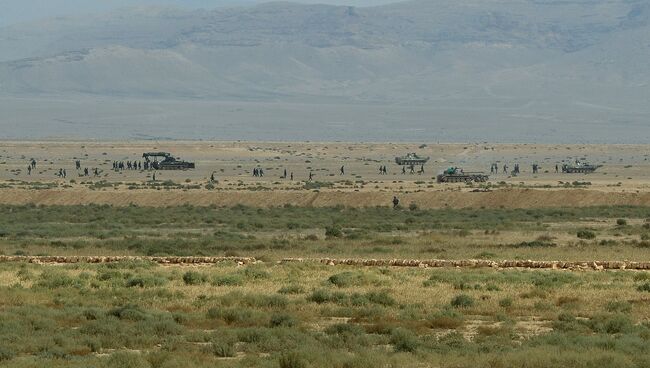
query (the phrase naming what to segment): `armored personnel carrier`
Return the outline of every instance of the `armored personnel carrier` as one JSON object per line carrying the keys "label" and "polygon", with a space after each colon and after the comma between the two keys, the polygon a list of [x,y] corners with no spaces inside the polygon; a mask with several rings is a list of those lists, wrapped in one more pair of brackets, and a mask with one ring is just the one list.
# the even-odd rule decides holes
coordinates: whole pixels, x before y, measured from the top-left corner
{"label": "armored personnel carrier", "polygon": [[[149,152],[143,154],[143,158],[148,162],[153,169],[160,170],[176,170],[195,169],[195,163],[191,162],[182,161],[174,157],[170,153],[164,152]],[[158,161],[158,158],[162,158],[162,160]]]}
{"label": "armored personnel carrier", "polygon": [[572,164],[562,164],[562,173],[592,173],[594,172],[603,165],[595,165],[587,163],[582,161],[577,160]]}
{"label": "armored personnel carrier", "polygon": [[405,156],[397,157],[396,156],[395,161],[398,165],[409,166],[418,166],[423,165],[427,162],[428,162],[430,158],[428,157],[421,157],[419,156],[415,153],[409,153]]}
{"label": "armored personnel carrier", "polygon": [[437,183],[453,183],[464,182],[468,183],[473,182],[485,182],[489,180],[489,176],[482,172],[465,172],[460,168],[454,167],[450,167],[443,172],[437,176]]}

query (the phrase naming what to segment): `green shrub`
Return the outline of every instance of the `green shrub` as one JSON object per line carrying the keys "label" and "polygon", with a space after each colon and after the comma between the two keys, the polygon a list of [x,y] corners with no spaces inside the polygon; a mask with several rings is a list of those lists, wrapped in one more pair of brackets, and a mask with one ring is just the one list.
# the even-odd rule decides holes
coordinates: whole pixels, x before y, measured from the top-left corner
{"label": "green shrub", "polygon": [[513,301],[512,298],[508,297],[500,300],[499,301],[499,306],[501,306],[503,308],[509,308],[513,305]]}
{"label": "green shrub", "polygon": [[338,287],[343,288],[353,286],[362,286],[367,284],[372,281],[368,275],[362,271],[348,271],[333,275],[328,278],[328,281]]}
{"label": "green shrub", "polygon": [[141,355],[142,354],[127,352],[117,352],[112,354],[105,362],[105,367],[110,368],[149,368],[151,367],[150,363],[145,360]]}
{"label": "green shrub", "polygon": [[5,361],[11,360],[12,359],[16,356],[15,352],[8,347],[6,346],[1,346],[0,344],[0,362]]}
{"label": "green shrub", "polygon": [[619,226],[623,226],[627,225],[627,220],[625,219],[620,218],[616,220],[616,224]]}
{"label": "green shrub", "polygon": [[269,327],[292,327],[296,325],[297,321],[294,317],[290,315],[285,313],[280,313],[282,314],[276,314],[270,317]]}
{"label": "green shrub", "polygon": [[204,274],[194,271],[186,271],[188,272],[184,273],[182,277],[185,284],[188,285],[199,285],[206,282],[208,277]]}
{"label": "green shrub", "polygon": [[391,334],[390,342],[393,345],[396,352],[414,352],[418,349],[419,342],[416,336],[411,331],[401,328],[396,328]]}
{"label": "green shrub", "polygon": [[220,357],[234,357],[236,354],[235,348],[233,343],[229,342],[220,341],[218,342],[212,342],[210,346],[211,351],[215,356]]}
{"label": "green shrub", "polygon": [[343,236],[343,234],[342,229],[338,226],[330,226],[325,228],[325,234],[327,238],[339,238]]}
{"label": "green shrub", "polygon": [[270,278],[270,274],[266,271],[260,268],[261,267],[252,266],[248,266],[244,271],[244,275],[247,279],[256,280],[266,279]]}
{"label": "green shrub", "polygon": [[109,315],[116,317],[122,320],[126,320],[139,321],[147,319],[150,316],[138,306],[133,304],[128,304],[123,306],[115,308],[109,311],[108,314]]}
{"label": "green shrub", "polygon": [[454,310],[450,309],[446,309],[435,314],[428,319],[428,323],[429,327],[433,328],[448,329],[455,329],[463,325],[464,321],[464,316],[460,313]]}
{"label": "green shrub", "polygon": [[650,292],[650,283],[647,282],[643,284],[637,286],[637,290],[643,292]]}
{"label": "green shrub", "polygon": [[289,285],[281,287],[278,291],[278,293],[283,294],[300,294],[304,293],[304,289],[299,285],[292,284],[294,285]]}
{"label": "green shrub", "polygon": [[577,233],[577,237],[581,239],[591,240],[596,238],[596,234],[592,231],[588,230],[579,230]]}
{"label": "green shrub", "polygon": [[45,288],[49,289],[64,288],[72,288],[70,287],[79,288],[84,285],[83,281],[77,278],[72,277],[63,272],[51,270],[45,270],[39,277],[38,281],[36,282],[36,286]]}
{"label": "green shrub", "polygon": [[455,307],[456,308],[466,308],[470,307],[474,305],[474,300],[471,296],[464,294],[460,294],[453,298],[451,302],[450,301],[451,306]]}
{"label": "green shrub", "polygon": [[278,363],[280,368],[306,368],[307,364],[305,360],[296,352],[289,352],[287,353],[283,353],[279,358]]}
{"label": "green shrub", "polygon": [[159,277],[148,275],[146,276],[137,276],[131,277],[126,281],[125,286],[128,287],[139,287],[143,288],[164,286],[167,282],[167,278]]}
{"label": "green shrub", "polygon": [[213,279],[211,283],[213,286],[240,286],[244,284],[244,278],[239,275],[218,275],[213,278]]}

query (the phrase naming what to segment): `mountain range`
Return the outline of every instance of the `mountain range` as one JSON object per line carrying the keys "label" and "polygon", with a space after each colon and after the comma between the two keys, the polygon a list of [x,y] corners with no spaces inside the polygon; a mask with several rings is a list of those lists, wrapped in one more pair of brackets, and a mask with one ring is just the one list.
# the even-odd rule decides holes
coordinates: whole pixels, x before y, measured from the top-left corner
{"label": "mountain range", "polygon": [[[184,101],[195,103],[283,104],[269,122],[282,120],[282,111],[291,111],[291,106],[354,106],[369,106],[369,112],[392,107],[421,112],[419,126],[464,119],[467,127],[494,128],[498,122],[521,125],[532,132],[547,127],[578,137],[580,131],[601,133],[586,141],[600,141],[623,129],[648,129],[650,90],[650,2],[643,0],[417,0],[374,7],[308,5],[283,2],[208,10],[182,10],[164,7],[140,7],[87,17],[64,17],[0,28],[0,98],[5,101],[74,100]],[[339,118],[352,123],[364,119],[357,113]],[[506,136],[504,140],[532,140],[518,133],[520,138]],[[484,135],[476,133],[461,137],[480,140]],[[417,122],[416,112],[407,120]],[[432,129],[438,138],[442,129]],[[633,142],[639,133],[629,136]]]}

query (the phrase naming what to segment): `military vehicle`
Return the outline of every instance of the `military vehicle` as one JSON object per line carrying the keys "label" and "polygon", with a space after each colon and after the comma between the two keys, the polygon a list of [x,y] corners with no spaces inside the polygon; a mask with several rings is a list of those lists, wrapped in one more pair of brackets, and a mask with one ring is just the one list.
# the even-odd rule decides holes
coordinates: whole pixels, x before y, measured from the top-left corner
{"label": "military vehicle", "polygon": [[415,153],[409,153],[405,156],[397,157],[396,156],[395,161],[398,165],[409,166],[418,166],[423,165],[427,162],[428,162],[430,158],[428,157],[421,157],[419,156]]}
{"label": "military vehicle", "polygon": [[437,176],[437,183],[453,183],[464,182],[468,183],[473,182],[485,182],[489,180],[489,176],[482,172],[465,172],[460,168],[454,167],[450,167],[443,172]]}
{"label": "military vehicle", "polygon": [[595,165],[585,162],[577,160],[572,164],[562,164],[562,173],[592,173],[594,172],[603,165]]}
{"label": "military vehicle", "polygon": [[[160,170],[176,170],[195,169],[195,163],[191,162],[182,161],[174,157],[170,153],[164,152],[149,152],[143,154],[143,158],[148,162],[153,169]],[[158,162],[158,158],[162,158],[162,160]]]}

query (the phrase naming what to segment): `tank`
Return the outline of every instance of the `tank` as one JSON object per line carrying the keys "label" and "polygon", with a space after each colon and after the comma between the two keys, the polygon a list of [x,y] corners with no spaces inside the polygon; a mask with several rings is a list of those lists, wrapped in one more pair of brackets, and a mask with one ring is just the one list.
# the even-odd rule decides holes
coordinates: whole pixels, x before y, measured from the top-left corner
{"label": "tank", "polygon": [[417,166],[422,165],[429,161],[430,157],[421,157],[419,156],[415,153],[408,153],[407,155],[395,158],[395,162],[399,165],[412,166],[410,165]]}
{"label": "tank", "polygon": [[[195,163],[180,160],[174,157],[170,153],[164,152],[149,152],[143,154],[143,158],[148,162],[149,162],[152,168],[158,170],[176,170],[195,169]],[[162,158],[162,160],[158,162],[157,158]],[[153,161],[150,159],[153,158]]]}
{"label": "tank", "polygon": [[489,180],[489,176],[482,172],[464,172],[463,169],[455,167],[450,167],[443,172],[437,176],[437,183],[453,183],[464,182],[468,183],[473,182],[485,182]]}
{"label": "tank", "polygon": [[562,173],[592,173],[594,172],[603,165],[594,165],[587,162],[577,160],[572,164],[562,164]]}

